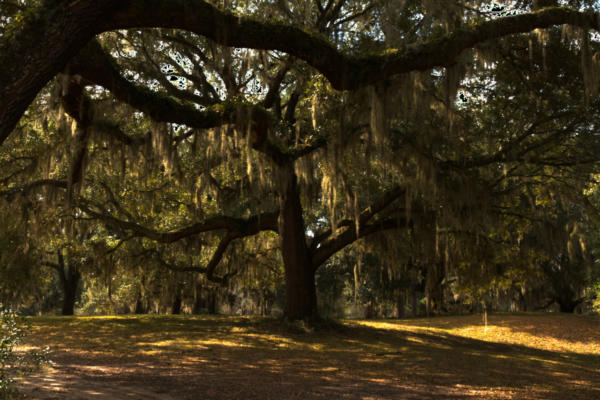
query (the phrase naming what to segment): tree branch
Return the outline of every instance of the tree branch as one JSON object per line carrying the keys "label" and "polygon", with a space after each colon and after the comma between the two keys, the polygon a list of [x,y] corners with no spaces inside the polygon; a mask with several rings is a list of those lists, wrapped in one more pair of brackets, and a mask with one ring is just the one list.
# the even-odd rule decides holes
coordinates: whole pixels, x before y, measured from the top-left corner
{"label": "tree branch", "polygon": [[16,195],[20,194],[24,195],[35,189],[39,187],[48,186],[59,187],[57,188],[67,189],[68,185],[66,181],[64,181],[53,179],[44,179],[36,181],[20,186],[11,188],[0,192],[0,196],[6,197],[10,199]]}
{"label": "tree branch", "polygon": [[347,219],[338,222],[337,226],[338,228],[335,232],[330,228],[324,230],[316,233],[310,245],[310,250],[313,254],[312,260],[313,266],[316,269],[331,256],[343,248],[362,237],[386,229],[391,229],[396,226],[406,226],[406,222],[400,218],[391,218],[378,223],[368,224],[376,215],[385,209],[393,202],[405,194],[405,189],[399,186],[395,186],[384,193],[380,198],[376,200],[362,211],[358,219],[358,228],[355,220]]}
{"label": "tree branch", "polygon": [[[235,122],[237,108],[241,106],[233,103],[225,103],[217,107],[210,107],[201,111],[190,105],[175,100],[164,95],[159,94],[147,88],[133,83],[121,76],[120,68],[112,57],[104,51],[97,41],[93,40],[68,65],[69,73],[81,75],[89,83],[101,86],[108,90],[119,100],[145,113],[157,122],[168,122],[182,124],[192,127],[202,129],[216,127],[228,123]],[[254,115],[260,112],[252,110]]]}
{"label": "tree branch", "polygon": [[[192,105],[180,102],[133,83],[121,76],[120,69],[113,58],[103,50],[99,43],[94,40],[76,57],[69,63],[68,68],[69,72],[79,74],[90,83],[104,87],[108,90],[118,99],[145,113],[155,121],[181,124],[194,128],[203,129],[215,127],[227,124],[249,124],[252,131],[252,147],[270,157],[274,162],[279,164],[285,162],[289,157],[268,139],[268,132],[272,124],[272,115],[260,106],[241,102],[227,101],[199,110]],[[126,144],[129,138],[113,128],[112,133]]]}
{"label": "tree branch", "polygon": [[[339,50],[325,38],[306,32],[299,28],[285,24],[258,20],[251,17],[242,17],[230,12],[221,10],[203,1],[174,0],[167,2],[160,0],[132,0],[101,27],[102,31],[147,26],[187,30],[209,38],[220,44],[228,46],[281,51],[302,59],[325,75],[335,89],[342,90],[352,90],[381,81],[392,75],[418,70],[424,70],[451,64],[462,51],[488,40],[562,24],[566,24],[597,30],[600,24],[595,13],[581,12],[564,7],[551,7],[529,13],[503,17],[460,28],[442,37],[401,49],[386,49],[385,54],[353,57]],[[339,0],[335,7],[344,2]]]}
{"label": "tree branch", "polygon": [[[158,251],[155,250],[151,253],[154,253],[159,264],[164,267],[176,272],[195,272],[205,274],[207,279],[213,282],[218,283],[222,285],[226,285],[231,277],[237,274],[237,270],[227,273],[221,277],[215,276],[211,273],[209,277],[208,272],[208,268],[195,266],[181,266],[166,262],[162,257]],[[215,255],[213,255],[211,262],[215,259]],[[218,260],[215,265],[218,264]]]}
{"label": "tree branch", "polygon": [[[405,189],[399,186],[395,186],[388,190],[379,198],[363,210],[359,216],[359,220],[358,222],[359,226],[366,224],[378,213],[384,209],[395,200],[404,195],[405,193]],[[319,232],[316,232],[310,246],[313,251],[327,240],[333,235],[335,235],[331,228],[328,228]],[[337,222],[336,226],[340,228],[344,228],[352,226],[356,226],[356,220],[346,219]]]}
{"label": "tree branch", "polygon": [[214,277],[214,271],[221,260],[230,243],[235,239],[235,235],[228,233],[221,240],[216,250],[208,264],[206,270],[206,275],[207,279],[212,280]]}
{"label": "tree branch", "polygon": [[41,1],[28,12],[22,20],[15,19],[5,28],[5,33],[0,39],[0,113],[0,145],[8,137],[27,108],[44,85],[58,73],[62,71],[69,60],[78,53],[93,36],[98,33],[99,21],[110,17],[123,3],[119,0],[109,0],[103,1],[87,0],[76,2],[59,1]]}
{"label": "tree branch", "polygon": [[59,264],[47,261],[42,261],[41,264],[42,266],[46,266],[51,268],[59,272],[60,273],[62,272]]}
{"label": "tree branch", "polygon": [[313,253],[312,260],[312,267],[315,270],[334,254],[357,240],[372,234],[386,230],[404,228],[409,226],[409,221],[404,217],[390,218],[374,222],[368,225],[360,226],[358,231],[351,227],[347,228],[341,233],[337,235],[328,237]]}
{"label": "tree branch", "polygon": [[322,73],[337,90],[351,90],[380,81],[396,74],[451,64],[462,51],[488,40],[563,24],[598,30],[600,23],[596,13],[581,12],[564,7],[552,7],[529,13],[499,18],[460,28],[445,36],[399,49],[387,49],[384,54],[353,57],[339,50],[327,40],[294,26],[239,16],[231,12],[221,10],[203,0],[107,0],[100,2],[93,0],[81,0],[73,2],[43,1],[37,10],[28,14],[23,21],[13,21],[6,29],[7,33],[0,40],[0,144],[5,140],[42,87],[65,66],[95,34],[110,30],[147,27],[183,29],[210,38],[221,45],[282,51],[302,59]]}
{"label": "tree branch", "polygon": [[253,235],[265,230],[277,231],[277,224],[278,212],[265,213],[247,218],[247,219],[224,216],[214,216],[203,221],[178,230],[163,232],[153,229],[145,227],[135,222],[123,220],[106,213],[93,210],[90,206],[89,202],[80,201],[77,206],[87,214],[121,230],[132,232],[135,236],[148,238],[157,242],[164,243],[172,243],[188,237],[211,231],[224,230],[228,232],[237,238]]}

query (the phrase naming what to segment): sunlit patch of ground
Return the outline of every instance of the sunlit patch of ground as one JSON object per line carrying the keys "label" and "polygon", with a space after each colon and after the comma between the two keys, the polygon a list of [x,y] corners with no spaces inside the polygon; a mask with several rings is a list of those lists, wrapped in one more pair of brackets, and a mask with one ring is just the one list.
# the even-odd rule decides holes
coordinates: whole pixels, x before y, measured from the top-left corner
{"label": "sunlit patch of ground", "polygon": [[34,398],[159,399],[289,399],[507,399],[600,399],[600,320],[594,317],[524,314],[520,315],[490,315],[486,330],[479,316],[377,321],[346,321],[338,328],[301,333],[284,327],[278,321],[264,318],[195,316],[45,317],[31,319],[34,329],[27,345],[39,347],[50,345],[55,366],[24,381],[23,386]]}
{"label": "sunlit patch of ground", "polygon": [[366,326],[370,326],[380,329],[438,332],[499,343],[517,344],[543,350],[569,352],[583,354],[593,354],[600,355],[600,319],[586,316],[558,314],[493,314],[488,317],[487,327],[483,325],[481,316],[470,316],[376,322],[366,321],[360,322]]}

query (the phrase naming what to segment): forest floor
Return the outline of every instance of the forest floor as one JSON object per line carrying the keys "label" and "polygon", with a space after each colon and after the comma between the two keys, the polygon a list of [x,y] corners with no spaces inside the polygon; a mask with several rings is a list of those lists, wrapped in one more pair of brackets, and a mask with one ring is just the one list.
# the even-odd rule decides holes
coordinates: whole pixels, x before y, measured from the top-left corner
{"label": "forest floor", "polygon": [[29,347],[50,346],[53,365],[18,381],[22,392],[35,399],[307,399],[600,399],[600,317],[551,314],[497,314],[489,316],[487,329],[480,315],[423,319],[385,320],[348,320],[328,329],[313,331],[283,325],[277,320],[253,317],[199,316],[36,317],[32,319],[32,332],[26,341]]}

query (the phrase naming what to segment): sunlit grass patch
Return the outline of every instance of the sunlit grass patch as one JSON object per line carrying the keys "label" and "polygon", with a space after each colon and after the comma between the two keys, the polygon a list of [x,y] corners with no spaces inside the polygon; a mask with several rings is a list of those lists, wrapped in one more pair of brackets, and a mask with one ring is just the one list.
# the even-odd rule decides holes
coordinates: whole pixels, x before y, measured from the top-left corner
{"label": "sunlit grass patch", "polygon": [[523,314],[493,314],[488,317],[488,324],[485,326],[480,315],[475,315],[455,317],[443,317],[427,319],[414,319],[390,321],[359,321],[358,324],[375,328],[416,332],[443,333],[469,338],[498,343],[516,344],[544,350],[582,354],[600,354],[600,318],[574,315],[522,313]]}

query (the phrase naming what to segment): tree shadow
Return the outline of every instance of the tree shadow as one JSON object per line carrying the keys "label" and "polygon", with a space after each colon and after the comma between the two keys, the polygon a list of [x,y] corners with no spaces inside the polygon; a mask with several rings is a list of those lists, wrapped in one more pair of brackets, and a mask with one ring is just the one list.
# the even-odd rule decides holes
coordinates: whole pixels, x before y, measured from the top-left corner
{"label": "tree shadow", "polygon": [[417,399],[502,398],[555,399],[581,399],[600,398],[600,356],[534,349],[523,345],[493,343],[440,332],[434,333],[384,329],[367,326],[349,326],[344,329],[299,333],[289,332],[274,320],[264,319],[214,317],[198,318],[156,317],[133,320],[107,319],[97,323],[55,325],[41,330],[38,338],[49,342],[62,341],[53,356],[57,376],[70,377],[64,384],[72,389],[83,386],[116,399],[129,397],[115,397],[114,388],[121,387],[130,391],[141,388],[155,394],[146,398],[209,399],[279,399],[283,398],[336,399]]}

